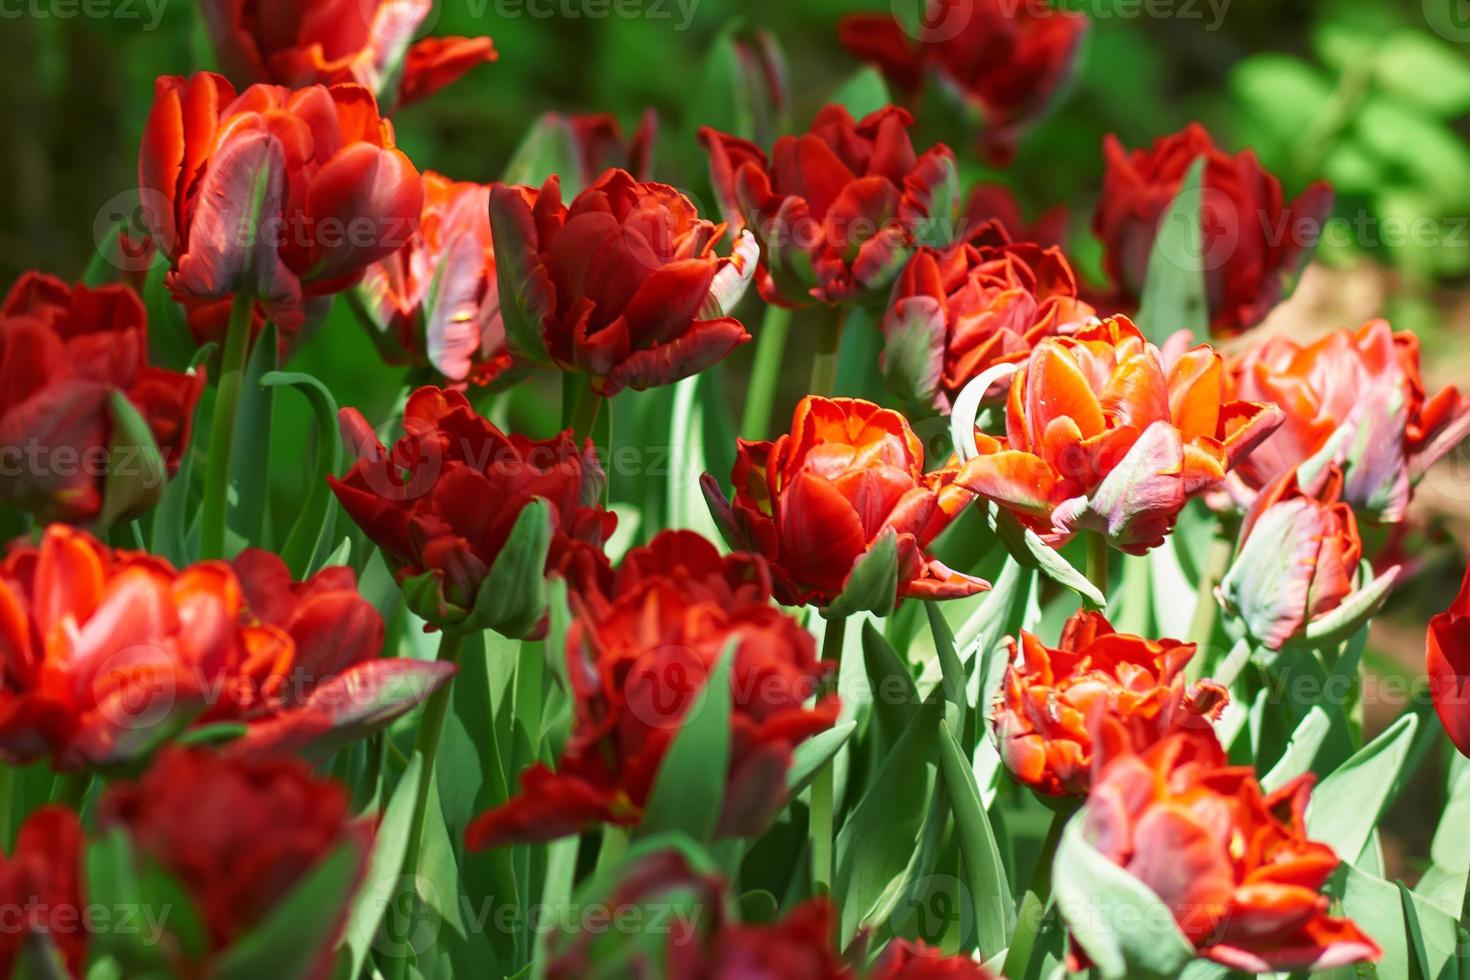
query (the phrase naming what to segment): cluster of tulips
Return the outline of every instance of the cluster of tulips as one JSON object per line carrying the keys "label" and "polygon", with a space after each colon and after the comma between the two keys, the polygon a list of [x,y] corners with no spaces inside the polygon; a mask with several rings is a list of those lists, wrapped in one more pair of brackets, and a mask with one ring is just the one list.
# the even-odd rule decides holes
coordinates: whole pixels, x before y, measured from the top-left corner
{"label": "cluster of tulips", "polygon": [[[1282,299],[1308,252],[1294,231],[1330,213],[1331,191],[1319,183],[1290,202],[1250,152],[1229,156],[1197,125],[1133,152],[1109,140],[1095,230],[1109,283],[1087,284],[1067,261],[1055,215],[1029,226],[997,185],[962,196],[955,150],[914,145],[917,118],[935,88],[978,129],[973,152],[1000,166],[1075,68],[1085,17],[994,0],[948,3],[917,33],[882,15],[846,18],[837,34],[903,104],[823,107],[804,132],[781,132],[784,68],[770,36],[726,34],[758,111],[748,133],[699,130],[721,215],[652,179],[653,116],[628,139],[609,116],[546,117],[572,155],[538,184],[465,182],[415,168],[385,116],[496,57],[489,38],[411,38],[430,0],[200,3],[223,72],[159,78],[138,159],[143,222],[108,244],[148,258],[121,281],[70,284],[41,271],[23,276],[0,308],[0,496],[15,524],[0,567],[0,833],[1,974],[32,976],[433,976],[906,978],[1285,973],[1415,957],[1441,923],[1390,888],[1394,920],[1373,915],[1343,880],[1384,884],[1374,825],[1419,725],[1417,714],[1366,745],[1353,707],[1365,626],[1405,574],[1362,530],[1405,527],[1416,482],[1470,433],[1470,399],[1425,391],[1417,341],[1380,320],[1305,344],[1254,330]],[[688,416],[732,351],[758,348],[732,469],[700,480],[707,515],[667,500],[638,514],[609,500],[623,403],[672,386],[674,451],[699,438]],[[334,300],[350,304],[388,360],[410,375],[387,436],[317,379],[272,370],[321,324]],[[260,453],[241,408],[261,385],[296,387],[319,412],[318,475],[282,538],[261,517]],[[1470,578],[1457,602],[1429,625],[1426,673],[1445,732],[1470,753]],[[479,942],[463,897],[507,908],[594,906],[627,929],[507,927]],[[490,420],[503,393],[561,376],[564,431],[534,437]],[[776,384],[794,328],[817,338],[809,390],[772,440]],[[939,883],[956,882],[965,899],[953,928],[924,935],[904,912]],[[1315,673],[1353,678],[1342,704],[1283,704],[1272,679]],[[143,937],[75,914],[96,904],[166,907],[159,934]],[[150,359],[150,319],[162,309],[197,352],[187,366]],[[1167,221],[1183,214],[1218,238],[1181,263]],[[1045,811],[1053,831],[1028,851],[1004,813]],[[392,919],[416,911],[437,923],[431,942],[399,941]],[[877,385],[856,392],[843,355]]]}

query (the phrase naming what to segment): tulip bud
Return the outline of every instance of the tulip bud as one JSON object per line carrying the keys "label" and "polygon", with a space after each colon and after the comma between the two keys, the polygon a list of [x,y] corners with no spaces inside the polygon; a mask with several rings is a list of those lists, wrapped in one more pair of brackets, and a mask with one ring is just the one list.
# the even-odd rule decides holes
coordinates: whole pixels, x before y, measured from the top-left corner
{"label": "tulip bud", "polygon": [[1342,500],[1344,477],[1339,467],[1330,466],[1309,481],[1297,470],[1284,474],[1261,492],[1244,519],[1235,559],[1218,589],[1218,597],[1233,625],[1268,649],[1277,650],[1294,641],[1323,643],[1333,636],[1354,632],[1376,612],[1399,574],[1397,566],[1375,579],[1361,565],[1363,548],[1352,508]]}

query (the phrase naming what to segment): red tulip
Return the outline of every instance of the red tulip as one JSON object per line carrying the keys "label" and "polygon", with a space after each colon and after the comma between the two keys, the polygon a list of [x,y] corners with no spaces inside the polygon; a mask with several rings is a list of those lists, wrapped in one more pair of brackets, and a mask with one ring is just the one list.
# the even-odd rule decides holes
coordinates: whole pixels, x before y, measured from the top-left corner
{"label": "red tulip", "polygon": [[[205,383],[204,373],[185,374],[149,367],[147,318],[141,301],[127,286],[71,287],[49,275],[31,272],[16,281],[0,310],[0,498],[43,519],[82,522],[116,518],[150,507],[162,492],[165,473],[149,473],[146,458],[134,447],[150,442],[160,452],[168,474],[174,472],[189,442],[195,405]],[[142,418],[143,430],[118,409],[119,396]],[[111,486],[107,477],[114,472],[133,479]]]}
{"label": "red tulip", "polygon": [[1083,812],[1084,834],[1092,846],[1140,880],[1170,908],[1181,930],[1202,957],[1246,973],[1292,972],[1331,968],[1380,958],[1381,949],[1350,920],[1329,916],[1329,900],[1320,893],[1340,862],[1329,846],[1307,839],[1304,817],[1314,777],[1309,773],[1267,795],[1249,767],[1230,766],[1212,732],[1184,730],[1137,752],[1128,749],[1126,737],[1103,736],[1111,748],[1099,756],[1101,763]]}
{"label": "red tulip", "polygon": [[86,972],[88,938],[83,876],[82,830],[76,813],[59,806],[45,806],[31,813],[20,828],[10,857],[0,856],[0,904],[7,916],[0,930],[0,976],[35,976],[42,971],[29,969],[18,972],[19,963],[41,961],[45,953],[34,959],[23,952],[29,946],[33,953],[41,953],[33,944],[39,939],[47,941],[59,955],[64,977],[82,977]]}
{"label": "red tulip", "polygon": [[462,393],[426,387],[412,393],[404,411],[405,435],[389,450],[380,443],[360,413],[353,409],[342,410],[342,424],[348,440],[361,456],[347,476],[329,481],[344,509],[382,551],[415,611],[433,626],[455,628],[503,627],[507,624],[479,623],[475,617],[481,593],[525,508],[539,498],[551,505],[552,536],[544,570],[564,573],[583,565],[586,551],[599,556],[617,520],[599,505],[604,477],[590,440],[580,449],[569,431],[545,442],[503,432],[475,413]]}
{"label": "red tulip", "polygon": [[380,616],[357,592],[349,569],[328,569],[296,586],[277,557],[248,550],[234,564],[204,562],[178,572],[163,560],[138,552],[114,551],[65,525],[51,525],[38,546],[13,545],[0,567],[0,756],[12,765],[48,758],[59,769],[122,764],[148,752],[161,739],[195,721],[236,720],[248,726],[235,750],[256,753],[302,749],[380,727],[414,706],[448,678],[445,667],[413,661],[377,659],[384,631]]}
{"label": "red tulip", "polygon": [[1041,793],[1054,796],[1085,796],[1090,784],[1093,764],[1093,726],[1103,714],[1124,728],[1135,746],[1140,749],[1181,726],[1201,726],[1218,715],[1229,695],[1212,681],[1188,688],[1183,670],[1195,654],[1195,645],[1167,639],[1156,641],[1117,632],[1100,612],[1083,610],[1069,618],[1056,649],[1047,647],[1034,635],[1024,631],[1011,645],[1010,659],[995,712],[995,726],[1003,760],[1015,779]]}
{"label": "red tulip", "polygon": [[1256,499],[1244,519],[1233,563],[1217,591],[1227,614],[1240,622],[1255,641],[1275,651],[1333,620],[1340,620],[1333,632],[1360,627],[1378,609],[1398,575],[1397,566],[1372,580],[1359,570],[1364,548],[1352,506],[1342,500],[1344,481],[1341,469],[1332,464],[1309,480],[1298,470],[1291,470],[1269,484]]}
{"label": "red tulip", "polygon": [[404,248],[369,268],[359,289],[359,299],[376,329],[374,337],[390,363],[430,367],[452,383],[490,384],[509,369],[488,210],[490,189],[487,185],[453,181],[436,173],[423,174],[424,206],[418,231]]}
{"label": "red tulip", "polygon": [[625,139],[617,118],[610,114],[572,114],[549,113],[543,118],[562,132],[572,148],[580,165],[580,187],[592,186],[605,171],[614,168],[626,170],[636,181],[648,181],[652,177],[655,146],[658,134],[658,115],[651,107],[645,111],[631,137]]}
{"label": "red tulip", "polygon": [[138,175],[151,230],[173,266],[167,281],[177,299],[193,303],[219,299],[243,292],[256,298],[282,327],[294,328],[304,320],[303,297],[331,294],[357,283],[366,267],[405,246],[417,228],[423,197],[419,176],[407,158],[394,147],[392,124],[380,118],[371,92],[358,85],[313,86],[295,91],[258,84],[238,95],[223,77],[203,72],[187,80],[166,75],[157,81],[155,101],[144,131]]}
{"label": "red tulip", "polygon": [[1069,336],[1041,340],[1013,379],[1008,399],[1005,440],[977,434],[977,454],[968,461],[956,482],[1007,510],[1056,548],[1082,529],[1103,532],[1112,546],[1139,555],[1162,543],[1188,499],[1219,486],[1229,471],[1281,423],[1282,412],[1269,404],[1226,400],[1223,358],[1205,345],[1184,353],[1170,364],[1127,318],[1118,317]]}
{"label": "red tulip", "polygon": [[808,396],[797,405],[790,434],[768,443],[740,440],[733,475],[735,500],[727,501],[710,475],[704,478],[705,492],[715,516],[731,540],[762,555],[770,562],[778,600],[787,605],[831,606],[844,592],[854,570],[886,536],[893,536],[897,557],[897,595],[876,596],[878,608],[890,607],[896,598],[944,599],[973,595],[990,588],[985,581],[953,571],[928,554],[929,545],[971,499],[954,481],[954,468],[925,475],[923,447],[903,416],[866,401]]}
{"label": "red tulip", "polygon": [[491,38],[442,37],[410,42],[435,6],[430,0],[207,0],[200,5],[204,23],[223,69],[241,86],[263,81],[297,89],[316,84],[359,83],[387,104],[405,105],[425,97],[455,81],[480,64],[497,58]]}
{"label": "red tulip", "polygon": [[983,968],[979,962],[962,955],[946,955],[920,942],[911,942],[901,939],[893,939],[885,948],[867,976],[867,980],[992,980],[992,974]]}
{"label": "red tulip", "polygon": [[1023,361],[1041,338],[1078,329],[1094,316],[1092,308],[1078,298],[1077,282],[1062,251],[1026,242],[1011,242],[1001,226],[988,223],[964,240],[942,250],[920,249],[898,278],[883,325],[885,337],[884,370],[891,388],[911,400],[947,411],[966,384],[996,364]]}
{"label": "red tulip", "polygon": [[913,98],[918,93],[927,74],[935,75],[941,88],[967,103],[984,122],[983,146],[994,161],[1003,162],[1012,154],[1014,141],[1043,114],[1075,71],[1089,20],[1084,15],[1033,3],[1009,3],[1005,0],[927,0],[916,32],[889,15],[859,14],[844,17],[838,30],[841,42],[853,56],[875,63],[894,87]]}
{"label": "red tulip", "polygon": [[844,107],[830,104],[820,111],[809,133],[778,138],[769,159],[754,143],[706,127],[699,134],[711,158],[711,178],[732,227],[750,229],[761,244],[760,293],[770,302],[799,306],[816,301],[833,304],[879,300],[917,246],[950,240],[958,191],[954,154],[942,143],[917,156],[908,131],[913,119],[905,110],[889,106],[856,122]]}
{"label": "red tulip", "polygon": [[754,272],[754,244],[743,236],[730,256],[721,257],[714,251],[725,229],[700,217],[689,199],[668,185],[639,182],[622,170],[611,170],[564,207],[558,178],[553,176],[540,191],[498,185],[492,190],[491,218],[501,268],[501,296],[511,354],[530,364],[548,364],[588,374],[593,390],[607,397],[626,387],[640,390],[672,383],[704,370],[750,339],[740,322],[730,316]]}
{"label": "red tulip", "polygon": [[[154,862],[175,879],[198,914],[202,929],[203,954],[191,956],[180,942],[169,943],[177,976],[209,976],[209,966],[273,912],[312,871],[343,849],[350,849],[360,874],[365,873],[374,831],[368,822],[353,820],[345,787],[316,776],[308,766],[296,760],[251,761],[217,756],[205,751],[174,748],[160,755],[139,780],[111,784],[98,803],[98,824],[101,831],[123,830],[141,860]],[[313,914],[346,922],[348,893],[338,908],[314,908]],[[332,950],[327,945],[318,951],[317,977],[329,972]]]}
{"label": "red tulip", "polygon": [[574,599],[578,617],[567,637],[567,658],[576,711],[572,734],[555,773],[539,763],[522,774],[522,794],[477,818],[467,830],[468,845],[474,849],[566,836],[601,822],[638,824],[665,754],[721,656],[733,644],[730,760],[719,830],[721,836],[750,836],[762,832],[785,803],[785,780],[794,746],[835,723],[839,706],[835,696],[822,699],[814,708],[805,707],[828,668],[817,659],[813,636],[770,603],[771,581],[764,561],[753,555],[721,556],[715,547],[692,531],[664,531],[647,546],[631,552],[605,595],[597,589]]}
{"label": "red tulip", "polygon": [[1449,608],[1430,619],[1426,642],[1426,671],[1435,708],[1449,738],[1461,753],[1470,756],[1470,568],[1468,568],[1459,592]]}
{"label": "red tulip", "polygon": [[1418,338],[1409,332],[1394,333],[1386,320],[1375,320],[1355,331],[1339,330],[1307,346],[1280,335],[1252,347],[1232,368],[1230,382],[1236,397],[1276,403],[1284,413],[1284,424],[1237,468],[1225,485],[1236,506],[1248,506],[1258,492],[1299,466],[1314,473],[1329,463],[1341,464],[1346,477],[1341,496],[1363,514],[1375,520],[1394,522],[1404,519],[1414,486],[1430,466],[1470,435],[1470,401],[1453,385],[1428,398],[1421,376]]}
{"label": "red tulip", "polygon": [[1104,266],[1126,302],[1140,297],[1159,222],[1174,202],[1190,165],[1201,156],[1206,160],[1200,201],[1203,258],[1211,332],[1217,336],[1235,335],[1259,323],[1279,301],[1305,261],[1332,207],[1332,191],[1325,182],[1316,183],[1287,205],[1278,179],[1261,167],[1254,153],[1248,150],[1232,158],[1214,144],[1206,130],[1197,123],[1155,142],[1151,149],[1127,152],[1115,137],[1105,139],[1103,190],[1092,226],[1104,245]]}

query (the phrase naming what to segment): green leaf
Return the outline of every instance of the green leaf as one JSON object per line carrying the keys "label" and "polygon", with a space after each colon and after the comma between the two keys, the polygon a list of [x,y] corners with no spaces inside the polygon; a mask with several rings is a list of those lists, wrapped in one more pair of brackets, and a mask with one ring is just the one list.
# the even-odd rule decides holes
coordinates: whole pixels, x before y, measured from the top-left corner
{"label": "green leaf", "polygon": [[471,630],[489,628],[509,637],[526,637],[537,629],[547,611],[545,567],[552,536],[550,504],[545,498],[535,498],[522,508],[502,549],[495,559],[477,594],[474,610],[464,627]]}
{"label": "green leaf", "polygon": [[109,394],[108,402],[112,423],[112,435],[108,458],[108,469],[105,480],[103,505],[97,521],[99,527],[107,528],[122,520],[137,516],[151,507],[162,497],[167,481],[167,469],[150,427],[128,398],[118,390]]}
{"label": "green leaf", "polygon": [[1232,91],[1252,115],[1263,124],[1275,138],[1286,144],[1295,143],[1328,112],[1333,93],[1333,84],[1322,72],[1300,59],[1277,53],[1253,55],[1231,69],[1229,80]]}
{"label": "green leaf", "polygon": [[512,156],[502,177],[502,183],[514,185],[519,184],[540,188],[552,174],[560,177],[564,199],[570,200],[581,191],[582,166],[572,130],[566,119],[555,113],[546,113],[538,119],[524,137]]}
{"label": "green leaf", "polygon": [[1401,770],[1409,755],[1419,723],[1418,716],[1406,714],[1322,781],[1313,792],[1307,814],[1307,829],[1311,838],[1330,845],[1341,857],[1352,858],[1361,853],[1399,781]]}
{"label": "green leaf", "polygon": [[1001,855],[982,802],[974,774],[961,747],[947,722],[941,722],[939,742],[940,769],[951,805],[976,919],[976,936],[982,955],[991,956],[1005,949],[1015,925],[1014,905]]}
{"label": "green leaf", "polygon": [[320,955],[334,937],[339,914],[349,902],[362,857],[359,845],[353,840],[340,845],[323,859],[246,935],[235,942],[228,951],[215,959],[210,974],[212,980],[257,980],[262,976],[274,980],[307,980],[318,966]]}
{"label": "green leaf", "polygon": [[384,811],[376,835],[367,873],[353,905],[345,937],[350,966],[345,980],[354,980],[361,976],[399,876],[407,850],[414,807],[421,777],[422,759],[416,755],[411,758]]}
{"label": "green leaf", "polygon": [[864,620],[861,635],[863,659],[873,720],[876,729],[875,750],[881,755],[894,745],[909,728],[922,700],[907,666],[870,620]]}
{"label": "green leaf", "polygon": [[942,701],[932,698],[921,707],[837,835],[834,893],[840,913],[839,945],[845,947],[862,926],[885,920],[904,889],[914,844],[923,828],[937,778],[936,735],[942,712]]}
{"label": "green leaf", "polygon": [[1189,329],[1197,340],[1208,339],[1209,316],[1205,290],[1204,271],[1210,263],[1221,261],[1215,250],[1234,246],[1227,242],[1214,243],[1207,254],[1200,226],[1201,209],[1209,200],[1202,187],[1204,163],[1202,156],[1190,165],[1174,201],[1160,221],[1149,262],[1137,318],[1137,323],[1151,342],[1161,345],[1178,330]]}
{"label": "green leaf", "polygon": [[[1375,964],[1378,976],[1384,978],[1410,978],[1417,964],[1427,965],[1426,977],[1447,980],[1456,974],[1455,960],[1458,941],[1458,922],[1439,904],[1413,894],[1406,899],[1399,886],[1344,862],[1328,886],[1329,894],[1341,899],[1342,911],[1383,948],[1383,958]],[[1405,912],[1411,905],[1414,922],[1410,922]]]}
{"label": "green leaf", "polygon": [[1049,546],[1032,530],[1021,525],[1015,516],[1003,508],[995,507],[993,511],[996,531],[1014,558],[1029,567],[1037,569],[1054,581],[1072,590],[1100,609],[1106,606],[1106,597],[1086,576],[1057,551]]}
{"label": "green leaf", "polygon": [[1285,752],[1272,768],[1259,782],[1269,792],[1273,792],[1310,770],[1312,762],[1331,729],[1331,721],[1326,711],[1314,705],[1292,735]]}
{"label": "green leaf", "polygon": [[946,718],[952,731],[964,732],[968,707],[967,698],[967,677],[957,653],[955,639],[937,604],[933,602],[925,602],[924,608],[928,618],[942,672],[942,679],[947,705]]}
{"label": "green leaf", "polygon": [[1179,929],[1170,910],[1152,890],[1094,848],[1083,836],[1083,819],[1075,817],[1065,826],[1054,863],[1054,890],[1057,906],[1073,937],[1091,959],[1097,972],[1106,979],[1173,977],[1194,957],[1194,948]]}
{"label": "green leaf", "polygon": [[181,371],[190,366],[198,347],[189,328],[182,308],[173,298],[165,283],[165,278],[169,271],[169,263],[160,261],[150,269],[142,292],[148,319],[148,334],[150,361],[159,367]]}
{"label": "green leaf", "polygon": [[856,613],[869,611],[880,617],[888,615],[897,603],[898,573],[897,537],[893,528],[881,532],[868,551],[855,561],[846,581],[842,593],[821,613],[829,620],[845,618]]}
{"label": "green leaf", "polygon": [[730,754],[731,672],[736,645],[732,641],[707,679],[702,690],[687,710],[659,768],[638,833],[640,837],[666,832],[683,832],[697,841],[710,841],[715,837],[724,801]]}
{"label": "green leaf", "polygon": [[858,120],[869,114],[878,110],[891,103],[891,96],[881,73],[874,67],[868,66],[861,69],[844,83],[833,95],[829,101],[843,106]]}
{"label": "green leaf", "polygon": [[818,770],[834,758],[851,736],[856,727],[856,721],[841,721],[831,728],[804,741],[793,750],[792,762],[787,773],[787,795],[792,798],[804,791]]}
{"label": "green leaf", "polygon": [[317,425],[318,450],[316,471],[309,483],[306,499],[280,553],[296,579],[304,579],[317,568],[316,558],[323,555],[329,546],[334,526],[335,510],[332,506],[333,498],[327,478],[336,474],[341,467],[342,449],[336,402],[328,388],[317,378],[305,373],[271,372],[260,378],[265,387],[292,386],[308,399]]}

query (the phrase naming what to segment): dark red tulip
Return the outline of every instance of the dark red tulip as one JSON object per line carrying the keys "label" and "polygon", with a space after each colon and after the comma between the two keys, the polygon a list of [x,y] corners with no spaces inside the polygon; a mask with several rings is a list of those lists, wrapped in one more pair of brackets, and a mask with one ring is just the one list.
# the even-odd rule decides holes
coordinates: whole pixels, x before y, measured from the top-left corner
{"label": "dark red tulip", "polygon": [[1426,642],[1426,671],[1435,708],[1449,738],[1462,754],[1470,757],[1470,569],[1468,567],[1460,589],[1449,608],[1430,619]]}
{"label": "dark red tulip", "polygon": [[344,478],[329,481],[344,509],[381,550],[418,614],[435,626],[457,628],[471,622],[482,590],[524,509],[538,498],[551,504],[552,536],[545,572],[568,574],[585,565],[583,553],[591,551],[590,565],[596,566],[617,519],[599,505],[604,476],[590,440],[579,448],[569,431],[543,442],[505,433],[475,413],[462,393],[427,387],[411,394],[404,411],[404,435],[390,450],[381,444],[361,414],[352,409],[342,410],[342,426],[360,458]]}
{"label": "dark red tulip", "polygon": [[[184,374],[151,367],[148,362],[148,328],[144,306],[128,286],[72,287],[45,273],[28,272],[15,283],[0,309],[0,498],[45,520],[92,522],[106,511],[110,519],[147,508],[162,491],[163,472],[154,478],[144,471],[145,459],[133,449],[113,449],[120,439],[127,445],[150,439],[161,455],[168,474],[174,472],[189,443],[195,406],[206,381],[202,372]],[[126,469],[136,479],[123,499],[108,500],[108,474]],[[146,431],[134,432],[129,418],[119,416],[113,397],[122,396],[141,418]]]}
{"label": "dark red tulip", "polygon": [[908,28],[893,15],[855,14],[842,19],[838,37],[851,54],[876,64],[895,88],[913,98],[928,75],[934,76],[941,88],[971,106],[984,125],[982,148],[998,163],[1009,158],[1015,140],[1048,109],[1058,91],[1070,80],[1078,64],[1081,44],[1090,23],[1085,15],[1053,7],[1050,3],[1018,3],[1005,0],[925,0],[917,28]]}
{"label": "dark red tulip", "polygon": [[[360,875],[365,872],[373,835],[371,823],[353,819],[346,788],[316,775],[306,764],[292,759],[248,760],[218,756],[203,750],[175,748],[162,753],[138,780],[112,783],[97,804],[99,830],[123,830],[140,859],[155,862],[176,880],[197,912],[204,935],[202,955],[190,956],[177,941],[170,944],[177,976],[210,976],[210,965],[274,911],[311,872],[342,849],[350,850]],[[345,923],[350,890],[338,907],[313,909],[313,914]],[[329,972],[332,950],[324,945],[314,977]]]}
{"label": "dark red tulip", "polygon": [[423,199],[420,177],[408,159],[394,147],[392,125],[380,116],[371,92],[358,85],[313,86],[295,91],[256,84],[239,95],[223,77],[203,72],[190,78],[160,77],[143,137],[138,171],[144,206],[154,237],[173,265],[167,281],[176,298],[193,304],[243,293],[253,296],[282,327],[292,329],[305,320],[304,298],[335,293],[356,283],[368,266],[405,246],[417,228]]}
{"label": "dark red tulip", "polygon": [[37,940],[48,942],[59,955],[64,977],[81,978],[86,971],[88,939],[84,877],[83,834],[77,815],[63,806],[45,806],[32,813],[20,827],[10,856],[0,856],[0,905],[6,912],[6,921],[0,929],[0,977],[31,976],[40,971],[17,972],[18,965],[29,958],[22,951]]}
{"label": "dark red tulip", "polygon": [[1104,140],[1105,175],[1093,227],[1104,246],[1104,265],[1125,304],[1136,302],[1142,291],[1159,223],[1173,203],[1192,163],[1200,157],[1206,159],[1200,200],[1202,246],[1211,333],[1230,337],[1258,324],[1278,302],[1303,265],[1332,208],[1332,189],[1324,182],[1315,183],[1290,203],[1285,202],[1279,179],[1263,169],[1252,150],[1232,157],[1216,146],[1203,126],[1193,122],[1179,133],[1161,138],[1148,150],[1126,151],[1115,136]]}
{"label": "dark red tulip", "polygon": [[733,643],[731,752],[719,832],[726,837],[760,834],[786,801],[785,779],[794,746],[834,724],[839,706],[834,696],[806,708],[828,667],[817,660],[813,636],[770,603],[771,579],[763,559],[738,553],[722,557],[712,544],[690,531],[664,531],[647,546],[631,552],[605,592],[596,587],[575,600],[578,617],[567,637],[568,670],[576,703],[572,735],[555,772],[538,763],[522,775],[522,793],[476,819],[467,832],[469,847],[478,848],[550,839],[581,831],[598,822],[638,824],[665,754],[720,657]]}
{"label": "dark red tulip", "polygon": [[433,0],[203,0],[200,12],[222,67],[241,86],[263,81],[297,89],[315,84],[358,83],[369,89],[386,105],[405,105],[423,98],[453,82],[478,65],[497,59],[490,37],[434,37],[410,43],[434,8]]}
{"label": "dark red tulip", "polygon": [[993,980],[993,975],[974,959],[960,955],[947,955],[921,942],[911,942],[901,939],[894,939],[886,946],[871,970],[866,976],[867,980]]}
{"label": "dark red tulip", "polygon": [[710,156],[711,178],[731,226],[751,230],[761,245],[760,291],[768,301],[794,306],[872,301],[879,299],[917,246],[950,240],[958,194],[955,158],[942,143],[916,155],[908,130],[913,119],[904,109],[888,106],[856,122],[843,106],[824,106],[807,134],[777,138],[770,157],[749,141],[705,127],[699,136]]}
{"label": "dark red tulip", "polygon": [[987,222],[964,240],[943,249],[920,249],[898,277],[883,323],[885,340],[884,375],[891,389],[911,401],[947,412],[966,384],[993,366],[1026,360],[1035,344],[1044,337],[1075,331],[1094,318],[1093,308],[1079,299],[1076,279],[1067,260],[1058,248],[1011,241],[1002,226]]}
{"label": "dark red tulip", "polygon": [[539,190],[498,185],[492,190],[491,215],[501,275],[502,308],[512,355],[530,364],[553,364],[565,370],[586,373],[596,393],[609,397],[625,387],[640,390],[672,383],[704,370],[750,339],[742,324],[731,315],[755,270],[755,245],[744,235],[728,257],[716,253],[725,228],[700,217],[692,203],[676,189],[663,184],[640,182],[623,170],[610,170],[566,206],[555,175]]}

